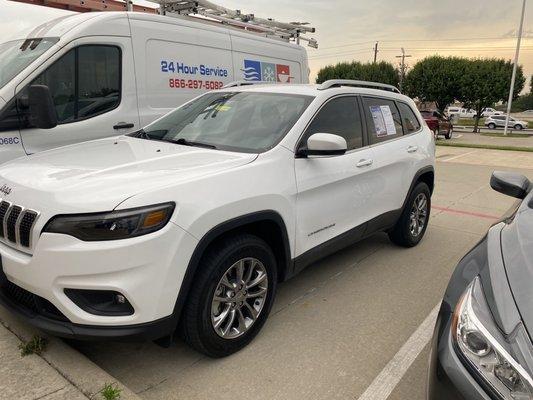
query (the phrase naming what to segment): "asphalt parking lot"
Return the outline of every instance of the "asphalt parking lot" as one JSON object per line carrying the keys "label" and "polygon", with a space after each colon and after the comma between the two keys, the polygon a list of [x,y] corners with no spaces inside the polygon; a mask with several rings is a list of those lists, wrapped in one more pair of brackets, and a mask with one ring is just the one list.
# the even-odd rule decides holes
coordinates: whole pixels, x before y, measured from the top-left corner
{"label": "asphalt parking lot", "polygon": [[437,180],[429,229],[423,242],[417,248],[405,249],[392,245],[385,235],[377,235],[313,265],[298,276],[280,286],[274,309],[262,332],[252,344],[239,353],[225,359],[213,360],[196,353],[181,342],[166,350],[151,343],[137,344],[84,343],[75,345],[84,354],[143,398],[150,399],[360,399],[424,399],[428,342],[433,325],[432,318],[456,263],[483,235],[488,227],[513,204],[514,200],[491,190],[489,186],[490,173],[495,169],[507,169],[521,172],[533,179],[533,155],[528,153],[445,147],[437,150]]}

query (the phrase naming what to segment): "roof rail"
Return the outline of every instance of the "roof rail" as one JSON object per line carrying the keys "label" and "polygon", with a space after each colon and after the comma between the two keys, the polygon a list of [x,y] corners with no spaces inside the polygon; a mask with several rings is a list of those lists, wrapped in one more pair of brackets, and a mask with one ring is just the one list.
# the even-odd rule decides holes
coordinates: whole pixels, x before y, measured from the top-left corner
{"label": "roof rail", "polygon": [[318,88],[318,90],[325,90],[331,88],[345,86],[354,87],[369,88],[389,91],[401,94],[400,90],[396,86],[381,83],[368,81],[356,80],[334,79],[336,80],[328,80],[322,83]]}
{"label": "roof rail", "polygon": [[247,81],[242,80],[238,81],[234,81],[222,86],[222,89],[234,87],[245,86],[251,85],[270,84],[277,84],[277,82],[267,81]]}

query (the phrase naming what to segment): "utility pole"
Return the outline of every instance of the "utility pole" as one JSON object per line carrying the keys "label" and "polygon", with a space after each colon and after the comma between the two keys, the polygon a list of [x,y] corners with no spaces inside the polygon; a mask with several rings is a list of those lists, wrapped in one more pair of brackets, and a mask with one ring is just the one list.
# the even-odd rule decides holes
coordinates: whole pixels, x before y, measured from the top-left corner
{"label": "utility pole", "polygon": [[504,131],[504,135],[507,136],[509,120],[514,92],[514,88],[516,77],[517,68],[519,56],[523,27],[524,16],[525,14],[526,0],[523,0],[521,18],[518,33],[517,43],[513,67],[511,82],[508,100],[507,109],[506,119]]}
{"label": "utility pole", "polygon": [[396,56],[396,58],[401,58],[400,65],[400,89],[402,92],[403,88],[403,82],[405,77],[406,67],[405,62],[405,58],[412,57],[412,55],[406,55],[405,52],[404,48],[402,46],[401,51],[401,55]]}
{"label": "utility pole", "polygon": [[378,49],[378,43],[380,42],[376,42],[374,48],[374,61],[372,62],[376,63],[377,59],[377,54],[379,50]]}

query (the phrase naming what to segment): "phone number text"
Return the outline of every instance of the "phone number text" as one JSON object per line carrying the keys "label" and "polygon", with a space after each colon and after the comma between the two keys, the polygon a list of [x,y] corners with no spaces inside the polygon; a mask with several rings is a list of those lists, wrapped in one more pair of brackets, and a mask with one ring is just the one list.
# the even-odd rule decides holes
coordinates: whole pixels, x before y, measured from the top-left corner
{"label": "phone number text", "polygon": [[175,78],[171,78],[169,81],[169,87],[179,89],[202,89],[211,90],[218,89],[224,86],[224,83],[220,81],[201,80],[197,80],[193,79],[191,80]]}

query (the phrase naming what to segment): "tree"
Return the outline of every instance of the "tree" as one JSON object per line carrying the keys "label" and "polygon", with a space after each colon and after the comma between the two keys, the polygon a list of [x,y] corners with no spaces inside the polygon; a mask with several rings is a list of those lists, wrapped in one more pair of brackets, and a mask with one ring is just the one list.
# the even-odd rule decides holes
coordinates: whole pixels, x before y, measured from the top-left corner
{"label": "tree", "polygon": [[[513,65],[510,61],[502,59],[474,59],[470,60],[465,60],[465,66],[460,82],[460,89],[459,100],[462,101],[465,107],[474,109],[476,112],[474,127],[474,132],[478,132],[479,119],[484,108],[493,106],[497,102],[507,100],[510,88]],[[517,69],[514,91],[514,98],[516,99],[524,86],[525,80],[522,67],[520,65]]]}
{"label": "tree", "polygon": [[384,61],[377,63],[362,63],[355,61],[352,62],[342,62],[335,65],[326,66],[319,71],[316,81],[318,83],[322,83],[327,80],[334,79],[346,79],[372,81],[398,86],[399,82],[399,73],[392,64]]}
{"label": "tree", "polygon": [[460,91],[460,79],[465,67],[465,59],[454,57],[430,56],[420,61],[410,70],[405,79],[404,88],[405,93],[411,97],[416,98],[423,102],[435,102],[436,106],[439,111],[443,112],[447,105],[453,102],[457,99]]}

